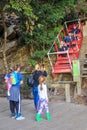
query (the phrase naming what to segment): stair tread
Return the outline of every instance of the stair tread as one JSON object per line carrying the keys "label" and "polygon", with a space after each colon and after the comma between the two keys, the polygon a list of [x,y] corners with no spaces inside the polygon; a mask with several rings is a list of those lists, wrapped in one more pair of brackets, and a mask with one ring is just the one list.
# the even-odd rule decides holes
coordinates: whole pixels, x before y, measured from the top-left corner
{"label": "stair tread", "polygon": [[65,64],[61,65],[54,66],[54,68],[64,67],[67,68],[65,67],[70,67],[69,63],[68,65],[63,65]]}
{"label": "stair tread", "polygon": [[83,68],[82,71],[86,71],[87,69],[87,68]]}
{"label": "stair tread", "polygon": [[57,65],[62,64],[69,64],[69,61],[58,61]]}
{"label": "stair tread", "polygon": [[79,77],[87,77],[87,75],[82,75]]}
{"label": "stair tread", "polygon": [[87,74],[87,72],[83,72],[80,74]]}
{"label": "stair tread", "polygon": [[53,73],[71,73],[71,69],[61,69],[57,70],[55,72],[55,69]]}

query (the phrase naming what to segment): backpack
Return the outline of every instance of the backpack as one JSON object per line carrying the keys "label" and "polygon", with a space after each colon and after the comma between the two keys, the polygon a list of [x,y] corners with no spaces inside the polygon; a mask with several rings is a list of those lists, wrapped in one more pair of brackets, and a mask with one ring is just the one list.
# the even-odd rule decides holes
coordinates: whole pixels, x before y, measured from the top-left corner
{"label": "backpack", "polygon": [[29,87],[33,87],[34,83],[33,75],[30,75],[27,79],[27,84]]}
{"label": "backpack", "polygon": [[19,84],[18,73],[16,72],[12,72],[10,77],[10,81],[12,85],[16,85],[18,82]]}

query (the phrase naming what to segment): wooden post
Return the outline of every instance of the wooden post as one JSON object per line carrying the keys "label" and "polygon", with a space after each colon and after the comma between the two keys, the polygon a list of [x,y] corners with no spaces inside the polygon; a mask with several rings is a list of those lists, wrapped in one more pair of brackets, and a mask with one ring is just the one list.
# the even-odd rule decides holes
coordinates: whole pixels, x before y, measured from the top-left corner
{"label": "wooden post", "polygon": [[65,90],[66,102],[71,102],[70,93],[70,84],[65,84]]}
{"label": "wooden post", "polygon": [[79,75],[77,82],[77,94],[80,95],[81,95],[81,79]]}

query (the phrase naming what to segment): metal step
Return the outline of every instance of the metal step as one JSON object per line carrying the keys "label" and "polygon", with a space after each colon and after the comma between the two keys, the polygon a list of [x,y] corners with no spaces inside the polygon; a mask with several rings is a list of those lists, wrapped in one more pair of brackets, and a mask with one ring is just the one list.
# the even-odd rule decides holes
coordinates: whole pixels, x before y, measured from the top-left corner
{"label": "metal step", "polygon": [[61,65],[54,66],[54,69],[65,69],[70,68],[70,64],[64,64],[66,65],[63,64]]}
{"label": "metal step", "polygon": [[87,75],[81,75],[80,77],[82,78],[86,78],[87,76]]}
{"label": "metal step", "polygon": [[57,61],[58,65],[60,63],[69,63],[69,59],[65,59],[63,60],[59,60]]}
{"label": "metal step", "polygon": [[53,74],[54,73],[72,73],[71,69],[67,68],[69,69],[64,69],[54,70]]}
{"label": "metal step", "polygon": [[85,53],[85,57],[87,58],[87,53]]}
{"label": "metal step", "polygon": [[87,75],[87,72],[82,72],[81,75]]}
{"label": "metal step", "polygon": [[87,68],[82,68],[81,72],[82,71],[87,71]]}
{"label": "metal step", "polygon": [[80,59],[80,63],[81,62],[87,61],[87,58],[83,58],[85,59]]}

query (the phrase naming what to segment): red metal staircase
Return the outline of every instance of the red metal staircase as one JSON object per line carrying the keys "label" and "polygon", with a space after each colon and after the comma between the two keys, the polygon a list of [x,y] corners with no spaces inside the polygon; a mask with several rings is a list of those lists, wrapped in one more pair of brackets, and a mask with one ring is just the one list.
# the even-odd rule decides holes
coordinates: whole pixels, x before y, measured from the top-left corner
{"label": "red metal staircase", "polygon": [[[79,20],[72,20],[74,21],[69,21],[65,22],[65,29],[62,29],[57,36],[56,39],[52,45],[48,53],[47,53],[50,63],[52,70],[52,75],[66,73],[72,73],[72,60],[74,59],[78,59],[79,55],[79,53],[81,46],[83,38],[82,29],[83,27],[83,23]],[[59,48],[60,43],[64,36],[68,33],[67,32],[69,32],[75,24],[78,25],[80,30],[78,34],[77,33],[78,41],[77,39],[72,41],[72,47],[68,48],[68,50],[66,51],[61,51],[60,53]],[[65,54],[67,55],[65,56],[60,56],[64,54]],[[71,43],[67,43],[67,45],[69,44]],[[67,33],[65,34],[65,31]]]}

